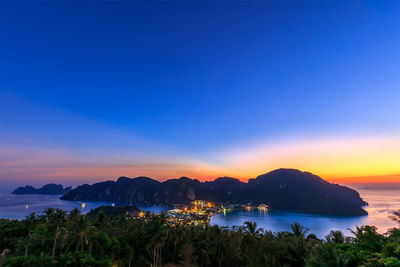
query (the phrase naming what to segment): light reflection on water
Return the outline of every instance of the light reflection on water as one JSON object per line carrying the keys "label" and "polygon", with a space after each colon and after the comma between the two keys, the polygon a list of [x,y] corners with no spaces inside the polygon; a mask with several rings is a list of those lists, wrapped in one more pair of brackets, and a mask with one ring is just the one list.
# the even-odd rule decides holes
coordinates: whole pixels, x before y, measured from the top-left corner
{"label": "light reflection on water", "polygon": [[17,219],[22,219],[29,214],[33,212],[37,214],[42,214],[45,208],[50,207],[63,209],[69,211],[77,207],[84,214],[88,212],[92,209],[102,205],[110,205],[110,203],[104,202],[92,202],[70,201],[64,201],[59,199],[62,195],[16,195],[0,193],[0,218]]}
{"label": "light reflection on water", "polygon": [[400,189],[399,185],[392,187],[379,187],[360,185],[352,185],[351,187],[357,190],[363,199],[369,203],[369,206],[365,207],[369,214],[368,216],[354,217],[326,216],[296,213],[281,211],[269,211],[265,214],[261,213],[257,210],[249,211],[235,211],[228,213],[215,215],[211,220],[211,224],[216,224],[222,226],[240,226],[246,221],[255,221],[259,227],[270,230],[274,232],[279,231],[290,230],[290,224],[297,221],[309,229],[309,233],[313,233],[320,237],[323,237],[328,234],[330,230],[342,230],[347,236],[352,235],[348,229],[355,229],[356,225],[373,225],[377,227],[379,232],[384,233],[389,229],[397,225],[388,218],[393,210],[400,210]]}
{"label": "light reflection on water", "polygon": [[322,216],[318,215],[295,213],[291,212],[279,211],[276,210],[263,213],[256,210],[251,211],[234,211],[226,213],[226,216],[219,214],[215,215],[211,220],[211,224],[216,224],[222,226],[235,226],[243,225],[245,221],[251,221],[256,222],[259,227],[275,232],[280,231],[290,231],[290,224],[294,222],[299,222],[307,228],[310,229],[308,233],[313,233],[318,236],[322,237],[329,233],[330,230],[336,229],[344,231],[348,235],[350,234],[348,228],[352,228],[356,225],[364,224],[367,216],[357,217]]}
{"label": "light reflection on water", "polygon": [[[250,211],[239,211],[227,212],[225,217],[223,213],[214,215],[210,223],[222,226],[242,225],[246,221],[255,221],[259,227],[274,231],[290,230],[290,224],[296,221],[310,229],[310,233],[314,233],[320,237],[324,237],[331,230],[336,229],[344,231],[348,235],[350,235],[348,228],[354,229],[356,225],[375,225],[381,233],[392,227],[396,226],[388,217],[391,211],[400,210],[400,187],[394,188],[377,188],[358,185],[352,185],[369,204],[366,208],[369,214],[368,216],[354,217],[324,216],[278,211],[270,211],[264,212],[257,209]],[[69,210],[76,208],[80,209],[83,213],[87,213],[92,209],[102,205],[109,205],[112,203],[102,202],[93,202],[63,201],[59,199],[60,195],[22,195],[0,194],[0,218],[21,219],[32,212],[39,214],[47,207],[59,208]],[[166,208],[155,206],[141,206],[139,208],[153,212],[161,212],[166,210]]]}
{"label": "light reflection on water", "polygon": [[[15,219],[22,219],[31,213],[42,214],[47,207],[58,208],[68,211],[77,208],[84,214],[88,213],[92,209],[96,208],[102,205],[113,205],[120,206],[126,204],[106,202],[82,201],[68,201],[60,200],[61,195],[15,195],[7,193],[0,193],[0,218]],[[166,208],[159,206],[137,206],[143,210],[155,213],[163,212],[167,210]]]}
{"label": "light reflection on water", "polygon": [[384,232],[391,228],[395,227],[396,225],[392,220],[388,219],[392,212],[396,210],[400,210],[400,189],[398,184],[396,185],[390,186],[382,188],[374,189],[373,186],[359,186],[355,185],[353,186],[360,194],[363,199],[369,203],[369,205],[366,209],[369,215],[365,218],[364,224],[377,226],[380,232]]}

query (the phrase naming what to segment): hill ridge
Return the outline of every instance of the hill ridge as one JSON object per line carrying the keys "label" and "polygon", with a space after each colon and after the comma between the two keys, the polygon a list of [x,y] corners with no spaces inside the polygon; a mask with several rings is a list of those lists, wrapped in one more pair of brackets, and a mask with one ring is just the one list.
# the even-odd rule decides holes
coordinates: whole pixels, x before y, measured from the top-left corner
{"label": "hill ridge", "polygon": [[234,178],[226,177],[220,177],[212,181],[200,182],[200,180],[183,177],[176,179],[171,179],[161,182],[151,178],[142,176],[135,178],[121,177],[114,181],[101,182],[90,185],[79,186],[60,198],[64,200],[96,201],[127,202],[140,204],[144,203],[167,204],[186,203],[198,199],[222,203],[234,203],[243,204],[248,203],[259,204],[264,203],[269,205],[272,209],[277,209],[320,214],[358,216],[368,214],[362,207],[367,204],[362,199],[357,191],[347,187],[327,182],[320,177],[309,172],[305,172],[295,169],[285,169],[281,168],[258,176],[254,179],[250,179],[247,183]]}

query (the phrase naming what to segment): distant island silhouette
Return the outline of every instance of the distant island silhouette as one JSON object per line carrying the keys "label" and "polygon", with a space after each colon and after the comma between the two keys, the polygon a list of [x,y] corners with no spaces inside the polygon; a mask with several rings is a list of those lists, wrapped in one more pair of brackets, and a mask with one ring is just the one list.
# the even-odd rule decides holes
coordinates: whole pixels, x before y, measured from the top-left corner
{"label": "distant island silhouette", "polygon": [[254,179],[249,179],[248,184],[235,178],[225,177],[218,178],[213,181],[200,182],[199,180],[182,177],[178,179],[171,179],[161,182],[148,177],[139,177],[135,178],[121,177],[114,181],[99,182],[92,185],[84,184],[70,191],[60,198],[64,200],[94,201],[127,202],[137,204],[184,204],[197,199],[221,203],[238,204],[267,204],[273,210],[283,210],[306,213],[348,216],[355,216],[368,215],[362,207],[368,204],[360,196],[358,192],[348,187],[330,183],[311,173],[293,169],[278,169],[259,176]]}
{"label": "distant island silhouette", "polygon": [[73,187],[65,187],[65,188],[60,184],[47,184],[40,188],[35,188],[31,186],[26,185],[25,187],[19,187],[12,192],[12,194],[64,194],[68,193],[71,189]]}

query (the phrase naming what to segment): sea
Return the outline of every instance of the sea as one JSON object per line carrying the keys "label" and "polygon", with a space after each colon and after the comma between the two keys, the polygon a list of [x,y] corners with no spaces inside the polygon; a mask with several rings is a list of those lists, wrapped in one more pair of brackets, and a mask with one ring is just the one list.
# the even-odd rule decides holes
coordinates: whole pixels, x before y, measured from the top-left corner
{"label": "sea", "polygon": [[[330,216],[290,212],[275,210],[271,210],[264,212],[257,209],[252,211],[234,211],[215,214],[211,219],[210,224],[229,227],[243,225],[245,221],[251,221],[256,222],[258,227],[275,232],[290,230],[291,223],[298,222],[308,229],[308,233],[312,233],[323,239],[332,230],[342,230],[347,236],[351,236],[351,229],[355,229],[356,225],[372,225],[376,227],[381,234],[392,228],[397,226],[389,217],[393,211],[400,210],[400,184],[391,184],[354,184],[347,185],[357,190],[363,199],[369,203],[365,208],[369,214],[365,216],[350,217],[346,216]],[[0,218],[15,219],[22,219],[32,212],[39,214],[43,213],[44,209],[48,207],[64,209],[68,211],[76,208],[80,209],[82,213],[86,213],[93,209],[102,205],[111,205],[114,203],[104,202],[94,202],[68,201],[60,200],[60,195],[14,195],[10,193],[0,193]],[[142,210],[150,211],[156,213],[165,212],[167,208],[159,206],[140,206]]]}

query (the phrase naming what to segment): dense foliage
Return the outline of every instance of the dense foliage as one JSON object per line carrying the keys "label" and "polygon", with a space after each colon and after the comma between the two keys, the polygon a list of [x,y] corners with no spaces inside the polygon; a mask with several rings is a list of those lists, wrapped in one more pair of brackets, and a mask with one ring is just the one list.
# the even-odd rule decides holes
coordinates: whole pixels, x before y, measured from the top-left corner
{"label": "dense foliage", "polygon": [[[47,208],[43,216],[32,214],[23,220],[0,220],[0,250],[4,252],[0,256],[0,265],[7,266],[171,266],[316,266],[400,266],[400,229],[392,229],[386,235],[378,234],[374,226],[360,226],[355,229],[352,237],[345,237],[341,231],[333,231],[322,240],[311,234],[298,223],[292,224],[292,231],[274,233],[260,229],[252,222],[246,222],[243,226],[230,228],[214,226],[206,227],[172,227],[165,223],[164,214],[154,215],[145,220],[135,220],[120,216],[108,216],[101,212],[93,219],[85,215],[81,215],[77,209],[67,213],[63,210]],[[396,212],[393,219],[400,223],[400,212]]]}
{"label": "dense foliage", "polygon": [[133,206],[124,206],[120,207],[108,206],[100,206],[100,207],[93,209],[86,215],[94,220],[99,214],[99,213],[103,213],[104,215],[113,217],[117,216],[124,215],[128,212],[139,211],[139,210],[137,207]]}

